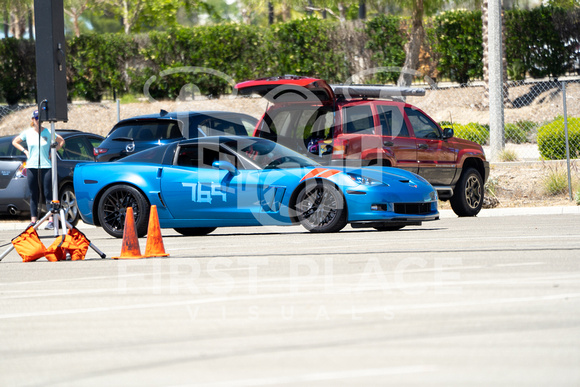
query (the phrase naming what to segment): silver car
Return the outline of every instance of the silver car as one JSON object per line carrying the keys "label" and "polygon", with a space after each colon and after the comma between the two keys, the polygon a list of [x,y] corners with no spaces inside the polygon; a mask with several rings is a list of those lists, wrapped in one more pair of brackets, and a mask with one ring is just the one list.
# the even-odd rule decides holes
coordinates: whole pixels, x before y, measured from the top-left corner
{"label": "silver car", "polygon": [[[65,140],[65,146],[57,152],[58,158],[57,162],[59,197],[60,202],[66,212],[67,221],[74,225],[79,221],[79,215],[72,183],[74,167],[77,163],[94,161],[94,148],[98,146],[104,138],[100,135],[73,130],[56,130]],[[15,148],[12,144],[15,135],[0,137],[0,216],[10,215],[14,216],[30,214],[30,193],[28,187],[26,173],[26,156]]]}

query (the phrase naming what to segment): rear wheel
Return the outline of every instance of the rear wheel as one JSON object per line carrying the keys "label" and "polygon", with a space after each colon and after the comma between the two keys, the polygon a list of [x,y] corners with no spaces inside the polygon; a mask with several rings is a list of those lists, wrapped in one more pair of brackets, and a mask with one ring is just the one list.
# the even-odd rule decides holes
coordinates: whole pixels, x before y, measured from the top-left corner
{"label": "rear wheel", "polygon": [[65,214],[65,220],[73,226],[75,226],[78,222],[80,217],[75,194],[72,186],[66,184],[61,190],[59,199],[61,206],[64,210]]}
{"label": "rear wheel", "polygon": [[196,227],[194,228],[174,228],[174,230],[181,234],[185,236],[204,236],[212,232],[217,228],[215,227]]}
{"label": "rear wheel", "polygon": [[338,232],[347,225],[347,213],[344,198],[337,188],[333,185],[324,181],[308,182],[298,194],[295,208],[298,219],[304,228],[312,232],[319,233],[325,233]]}
{"label": "rear wheel", "polygon": [[100,223],[103,228],[108,234],[117,238],[122,238],[124,229],[126,211],[128,207],[132,207],[135,223],[135,227],[138,237],[142,237],[146,235],[147,231],[150,206],[145,196],[137,189],[131,186],[122,184],[113,186],[107,189],[101,197],[98,206],[98,212]]}
{"label": "rear wheel", "polygon": [[484,187],[483,180],[479,172],[473,168],[469,168],[463,172],[455,187],[454,193],[450,200],[450,203],[453,210],[458,216],[463,217],[476,216],[482,208],[484,196]]}

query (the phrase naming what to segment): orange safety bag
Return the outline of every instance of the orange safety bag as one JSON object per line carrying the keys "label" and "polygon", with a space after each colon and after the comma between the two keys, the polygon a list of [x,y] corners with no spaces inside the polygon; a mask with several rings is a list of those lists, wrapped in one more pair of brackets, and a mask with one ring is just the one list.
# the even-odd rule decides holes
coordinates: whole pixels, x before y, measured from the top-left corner
{"label": "orange safety bag", "polygon": [[72,261],[83,260],[89,247],[90,242],[83,233],[74,228],[69,230],[65,238],[59,237],[55,240],[47,250],[46,258],[50,261],[54,262],[68,259],[66,254],[70,255]]}
{"label": "orange safety bag", "polygon": [[36,231],[33,226],[29,226],[26,230],[16,237],[12,239],[12,243],[15,249],[23,259],[23,262],[28,262],[35,261],[44,256],[47,252],[46,248],[41,241]]}
{"label": "orange safety bag", "polygon": [[66,251],[65,246],[68,244],[66,240],[71,238],[67,235],[66,235],[63,242],[62,236],[57,237],[51,245],[47,249],[46,257],[48,261],[53,262],[64,260],[66,260]]}
{"label": "orange safety bag", "polygon": [[70,242],[67,248],[71,255],[72,261],[79,260],[83,260],[87,252],[91,242],[82,232],[74,228],[68,231],[67,237],[70,237]]}

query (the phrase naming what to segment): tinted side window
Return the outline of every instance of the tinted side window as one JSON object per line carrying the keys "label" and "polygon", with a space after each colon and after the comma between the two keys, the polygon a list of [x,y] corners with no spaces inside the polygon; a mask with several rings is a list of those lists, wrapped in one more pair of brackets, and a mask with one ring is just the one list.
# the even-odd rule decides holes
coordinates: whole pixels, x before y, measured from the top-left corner
{"label": "tinted side window", "polygon": [[374,134],[374,125],[371,107],[367,105],[360,105],[358,106],[348,106],[343,109],[344,113],[344,127],[343,129],[345,133]]}
{"label": "tinted side window", "polygon": [[65,142],[65,146],[58,151],[60,155],[63,160],[94,161],[93,149],[87,142],[84,138],[79,136],[80,137],[76,137],[68,138]]}
{"label": "tinted side window", "polygon": [[409,135],[407,127],[402,114],[399,108],[395,106],[381,105],[376,105],[382,130],[382,134],[386,136],[401,137],[408,137]]}
{"label": "tinted side window", "polygon": [[99,146],[101,144],[102,140],[103,139],[92,137],[90,137],[89,140],[90,143],[93,148],[95,148]]}
{"label": "tinted side window", "polygon": [[420,112],[411,108],[406,107],[405,112],[407,115],[411,124],[416,138],[435,139],[440,138],[440,133],[438,128],[435,123],[430,120],[427,116]]}
{"label": "tinted side window", "polygon": [[239,120],[235,120],[233,117],[232,120],[226,120],[214,118],[208,118],[200,123],[198,127],[200,129],[208,136],[229,135],[239,135],[244,136],[249,134],[246,128]]}
{"label": "tinted side window", "polygon": [[182,137],[181,131],[177,122],[173,121],[163,120],[164,121],[137,122],[117,127],[111,136],[113,138],[125,137],[130,138],[136,141],[148,141],[172,139],[178,139]]}
{"label": "tinted side window", "polygon": [[218,161],[228,161],[238,168],[239,168],[239,163],[236,157],[225,149],[217,150],[221,148],[214,144],[196,144],[194,145],[180,148],[177,160],[177,165],[182,166],[200,168],[213,168],[213,162]]}

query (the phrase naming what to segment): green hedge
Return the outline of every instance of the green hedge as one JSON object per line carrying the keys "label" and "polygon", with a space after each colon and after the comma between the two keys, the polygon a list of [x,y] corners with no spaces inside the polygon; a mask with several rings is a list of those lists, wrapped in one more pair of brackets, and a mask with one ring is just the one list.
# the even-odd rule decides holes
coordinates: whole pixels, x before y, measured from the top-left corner
{"label": "green hedge", "polygon": [[[365,25],[365,31],[368,36],[368,40],[366,46],[372,53],[371,59],[377,66],[389,68],[396,67],[402,67],[405,60],[405,53],[404,49],[405,41],[400,18],[389,15],[382,15],[368,21]],[[375,80],[380,83],[385,83],[389,82],[396,83],[398,79],[400,72],[391,71],[387,72],[382,72],[376,75]]]}
{"label": "green hedge", "polygon": [[[537,139],[539,150],[542,157],[546,159],[557,160],[566,158],[566,148],[565,137],[564,118],[559,118],[539,128]],[[580,118],[568,118],[568,127],[569,149],[571,158],[580,158]]]}
{"label": "green hedge", "polygon": [[[131,72],[134,85],[133,92],[144,92],[143,87],[149,80],[150,86],[148,91],[153,99],[165,98],[176,99],[183,91],[183,87],[189,85],[198,88],[194,91],[206,95],[218,95],[232,92],[232,80],[243,80],[252,78],[264,72],[267,57],[264,50],[264,32],[257,27],[237,24],[225,24],[213,26],[177,29],[167,32],[152,32],[145,39],[141,53],[144,63],[139,67],[133,68]],[[152,83],[152,77],[156,77]]]}
{"label": "green hedge", "polygon": [[579,21],[576,20],[580,17],[580,9],[572,10],[565,10],[561,8],[541,6],[530,10],[522,10],[518,9],[507,11],[505,16],[506,30],[506,55],[509,69],[516,73],[528,72],[532,77],[537,78],[549,76],[555,77],[566,73],[571,67],[575,49],[574,45],[578,43],[578,32],[573,28],[566,28]]}
{"label": "green hedge", "polygon": [[483,125],[476,123],[470,123],[466,125],[458,124],[459,123],[452,124],[445,122],[441,122],[440,125],[443,128],[452,128],[454,132],[454,137],[460,138],[475,142],[481,145],[484,145],[488,142],[490,134],[488,125]]}
{"label": "green hedge", "polygon": [[449,11],[435,17],[433,29],[427,33],[434,35],[435,40],[434,49],[440,54],[438,69],[443,75],[448,76],[451,80],[465,85],[471,79],[477,79],[483,77],[482,20],[481,11]]}
{"label": "green hedge", "polygon": [[82,98],[92,102],[100,102],[104,94],[113,91],[121,93],[128,91],[128,80],[125,65],[138,54],[137,45],[130,36],[118,34],[107,34],[99,35],[91,34],[73,38],[68,41],[67,66],[67,73],[69,98]]}
{"label": "green hedge", "polygon": [[10,105],[15,105],[21,101],[28,101],[33,100],[36,96],[36,77],[35,54],[35,43],[28,40],[20,40],[12,38],[0,39],[0,93],[3,99]]}
{"label": "green hedge", "polygon": [[[142,93],[144,84],[148,84],[151,98],[176,98],[187,90],[209,95],[217,95],[231,92],[232,83],[249,79],[275,75],[292,74],[320,77],[332,82],[343,82],[362,68],[357,62],[360,57],[370,58],[371,66],[386,69],[403,66],[404,46],[410,24],[404,18],[382,15],[359,24],[348,24],[311,17],[273,25],[267,28],[233,23],[153,32],[146,35],[107,34],[103,35],[87,34],[67,40],[67,73],[70,98],[83,98],[90,101],[100,101],[104,94]],[[575,47],[580,40],[577,24],[580,17],[580,9],[565,11],[555,7],[541,7],[530,10],[506,11],[507,35],[506,51],[510,73],[516,79],[528,73],[534,76],[558,76],[570,69]],[[462,83],[482,77],[481,11],[451,11],[425,21],[427,47],[431,47],[431,62],[422,64],[428,67],[437,63],[440,76]],[[11,104],[33,100],[35,96],[35,75],[34,42],[9,38],[0,40],[0,97]],[[374,82],[393,82],[399,77],[395,71],[383,71],[375,76]]]}
{"label": "green hedge", "polygon": [[340,24],[326,20],[322,20],[312,17],[274,25],[266,33],[267,48],[264,54],[268,59],[268,71],[263,74],[268,76],[288,74],[318,77],[331,82],[338,82],[343,81],[352,74],[348,73],[349,65],[345,61],[345,54],[333,44],[333,36],[337,35]]}

